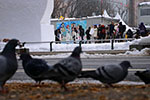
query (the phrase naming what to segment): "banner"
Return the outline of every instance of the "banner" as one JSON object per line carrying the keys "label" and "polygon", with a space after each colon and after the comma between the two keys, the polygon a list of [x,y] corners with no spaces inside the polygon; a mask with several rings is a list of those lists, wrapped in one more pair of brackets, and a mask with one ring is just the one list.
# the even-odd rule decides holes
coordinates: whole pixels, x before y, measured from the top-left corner
{"label": "banner", "polygon": [[86,31],[87,25],[87,21],[86,20],[83,20],[79,21],[73,21],[61,22],[57,22],[56,25],[56,29],[60,29],[61,33],[61,39],[60,40],[64,41],[79,40],[80,40],[79,31],[79,26],[81,25],[84,30],[85,31]]}

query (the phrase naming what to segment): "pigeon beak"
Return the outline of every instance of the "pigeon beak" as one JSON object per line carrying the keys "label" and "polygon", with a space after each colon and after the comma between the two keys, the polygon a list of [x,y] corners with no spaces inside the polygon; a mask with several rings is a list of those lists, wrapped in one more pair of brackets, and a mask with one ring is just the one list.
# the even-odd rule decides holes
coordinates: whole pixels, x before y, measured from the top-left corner
{"label": "pigeon beak", "polygon": [[24,41],[23,43],[20,42],[19,46],[20,48],[24,47],[24,43],[25,45]]}
{"label": "pigeon beak", "polygon": [[131,65],[130,68],[133,68]]}
{"label": "pigeon beak", "polygon": [[20,46],[20,41],[18,41],[17,44],[18,45]]}

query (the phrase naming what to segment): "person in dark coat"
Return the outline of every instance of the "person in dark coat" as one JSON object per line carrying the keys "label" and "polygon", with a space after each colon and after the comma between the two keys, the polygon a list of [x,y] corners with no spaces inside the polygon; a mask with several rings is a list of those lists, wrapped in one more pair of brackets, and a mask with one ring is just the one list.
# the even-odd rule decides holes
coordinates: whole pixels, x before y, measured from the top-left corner
{"label": "person in dark coat", "polygon": [[61,32],[60,29],[56,29],[55,32],[55,41],[58,42],[60,41],[60,36]]}
{"label": "person in dark coat", "polygon": [[127,38],[132,38],[133,36],[133,31],[132,33],[131,29],[129,29],[126,34],[127,34]]}
{"label": "person in dark coat", "polygon": [[99,24],[97,29],[97,33],[98,39],[101,39],[101,34],[100,36],[101,32],[101,24]]}
{"label": "person in dark coat", "polygon": [[124,28],[121,21],[120,23],[119,21],[119,27],[118,25],[119,31],[119,33],[117,37],[119,38],[123,38]]}
{"label": "person in dark coat", "polygon": [[83,36],[84,38],[84,30],[81,25],[79,27],[79,31],[81,39],[82,40],[84,40]]}
{"label": "person in dark coat", "polygon": [[90,40],[91,34],[90,36],[90,31],[91,27],[90,27],[86,30],[85,34],[86,32],[87,40]]}
{"label": "person in dark coat", "polygon": [[114,23],[113,20],[109,26],[109,34],[111,39],[114,38]]}
{"label": "person in dark coat", "polygon": [[144,37],[145,36],[147,36],[147,33],[146,28],[143,22],[141,22],[140,26],[139,24],[140,35]]}

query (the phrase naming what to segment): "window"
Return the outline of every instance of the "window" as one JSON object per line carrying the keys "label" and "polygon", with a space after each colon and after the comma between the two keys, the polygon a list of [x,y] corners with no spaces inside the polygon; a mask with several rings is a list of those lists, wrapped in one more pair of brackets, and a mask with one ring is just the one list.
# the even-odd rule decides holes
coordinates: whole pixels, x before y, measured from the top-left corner
{"label": "window", "polygon": [[143,16],[145,16],[150,15],[150,9],[141,9],[140,11],[140,15]]}

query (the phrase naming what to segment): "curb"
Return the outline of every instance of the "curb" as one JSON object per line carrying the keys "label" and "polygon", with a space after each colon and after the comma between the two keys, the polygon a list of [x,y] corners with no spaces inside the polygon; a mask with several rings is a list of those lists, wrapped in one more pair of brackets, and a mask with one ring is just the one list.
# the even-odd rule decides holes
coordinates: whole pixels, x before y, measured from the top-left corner
{"label": "curb", "polygon": [[[88,54],[115,54],[124,53],[128,50],[102,50],[98,51],[82,51]],[[52,52],[30,52],[31,55],[54,55],[64,53],[71,53],[71,51],[54,51]]]}

